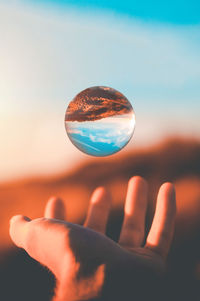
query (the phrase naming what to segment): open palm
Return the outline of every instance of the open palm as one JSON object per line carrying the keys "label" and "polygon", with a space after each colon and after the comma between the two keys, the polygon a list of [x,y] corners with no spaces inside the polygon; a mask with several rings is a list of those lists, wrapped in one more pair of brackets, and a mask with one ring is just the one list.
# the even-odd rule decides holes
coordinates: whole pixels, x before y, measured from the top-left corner
{"label": "open palm", "polygon": [[10,223],[10,234],[13,241],[17,246],[25,249],[29,255],[50,269],[57,278],[57,286],[55,296],[55,301],[96,300],[142,300],[142,296],[146,296],[145,290],[152,288],[153,294],[153,284],[163,269],[165,260],[169,250],[173,234],[176,209],[175,193],[174,186],[168,182],[162,185],[158,194],[156,210],[151,229],[144,244],[145,228],[145,220],[147,205],[147,183],[142,177],[132,177],[129,182],[124,210],[124,219],[118,244],[105,236],[106,226],[111,205],[111,199],[104,187],[97,188],[92,195],[90,205],[84,226],[77,225],[65,221],[65,210],[63,202],[56,198],[51,198],[46,206],[44,217],[33,220],[20,215],[14,216]]}

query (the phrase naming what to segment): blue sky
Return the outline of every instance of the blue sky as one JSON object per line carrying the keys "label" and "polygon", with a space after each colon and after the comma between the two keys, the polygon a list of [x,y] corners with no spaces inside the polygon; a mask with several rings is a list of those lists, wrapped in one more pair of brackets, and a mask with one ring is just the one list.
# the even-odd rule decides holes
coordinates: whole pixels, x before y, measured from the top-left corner
{"label": "blue sky", "polygon": [[100,157],[112,154],[118,151],[124,147],[130,140],[133,134],[135,126],[135,117],[133,113],[125,115],[115,117],[103,118],[99,120],[93,121],[78,122],[78,121],[69,122],[65,122],[66,129],[69,136],[73,143],[80,149],[84,152],[91,155]]}
{"label": "blue sky", "polygon": [[129,14],[124,10],[131,5],[123,1],[123,8],[118,1],[109,2],[110,7],[103,1],[85,7],[77,1],[70,4],[56,4],[48,1],[24,1],[14,0],[8,1],[0,0],[0,18],[1,22],[0,31],[1,40],[0,55],[0,135],[1,139],[0,158],[0,167],[1,171],[0,180],[25,175],[47,174],[73,167],[76,163],[88,158],[75,148],[67,137],[64,127],[64,115],[68,104],[76,94],[87,87],[99,85],[110,86],[122,92],[131,102],[136,114],[136,128],[133,138],[124,151],[153,144],[160,140],[172,135],[178,135],[199,138],[200,128],[199,118],[200,106],[200,25],[197,19],[198,10],[193,1],[173,2],[167,2],[166,9],[151,1],[141,9],[137,7],[138,15],[129,9]]}
{"label": "blue sky", "polygon": [[134,0],[130,1],[126,0],[108,0],[101,0],[97,1],[93,0],[78,0],[74,1],[64,0],[36,0],[35,3],[43,3],[46,5],[57,5],[67,7],[71,6],[75,8],[89,10],[93,9],[94,10],[99,9],[107,11],[108,10],[114,13],[123,14],[127,16],[140,18],[144,20],[151,21],[170,23],[177,24],[200,24],[200,0],[169,0],[165,1],[155,0]]}

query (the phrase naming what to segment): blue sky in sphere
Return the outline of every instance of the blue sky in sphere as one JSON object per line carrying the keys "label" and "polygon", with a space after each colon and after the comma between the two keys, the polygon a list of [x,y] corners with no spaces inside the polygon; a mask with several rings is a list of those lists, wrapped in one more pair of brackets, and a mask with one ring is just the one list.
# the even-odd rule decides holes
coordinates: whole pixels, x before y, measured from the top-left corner
{"label": "blue sky in sphere", "polygon": [[[100,142],[95,142],[90,140],[89,136],[83,136],[79,134],[71,134],[70,137],[75,146],[83,152],[90,155],[95,156],[100,156],[98,157],[106,156],[110,155],[120,150],[121,149],[120,147],[116,145],[114,141],[110,143]],[[101,134],[104,135],[104,133]]]}
{"label": "blue sky in sphere", "polygon": [[91,121],[80,122],[76,121],[66,121],[65,126],[69,137],[75,146],[77,146],[81,150],[86,153],[95,156],[103,156],[110,155],[117,152],[121,149],[128,143],[132,136],[134,131],[135,125],[135,116],[131,113],[132,114],[122,115],[113,117],[103,118],[99,120]]}

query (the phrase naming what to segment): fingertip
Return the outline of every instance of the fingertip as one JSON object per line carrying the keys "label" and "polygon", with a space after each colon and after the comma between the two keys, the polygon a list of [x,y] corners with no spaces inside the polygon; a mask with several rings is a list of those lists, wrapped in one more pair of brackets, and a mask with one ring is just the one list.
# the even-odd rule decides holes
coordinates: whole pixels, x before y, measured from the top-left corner
{"label": "fingertip", "polygon": [[135,198],[142,197],[143,200],[144,198],[146,203],[146,201],[148,190],[148,185],[146,180],[140,176],[135,176],[131,178],[130,179],[128,183],[127,193],[126,200],[130,200],[132,202],[133,195],[135,195]]}
{"label": "fingertip", "polygon": [[12,225],[15,223],[22,222],[29,222],[31,219],[25,216],[21,215],[16,215],[12,217],[11,218],[9,222],[11,226]]}
{"label": "fingertip", "polygon": [[101,233],[105,233],[105,231],[110,210],[112,202],[111,200],[111,196],[108,190],[108,189],[103,186],[101,186],[96,188],[92,194],[90,201],[90,205],[88,211],[86,219],[84,226],[92,229],[96,231]]}
{"label": "fingertip", "polygon": [[168,201],[173,202],[176,207],[176,194],[175,185],[173,183],[169,182],[166,182],[162,184],[160,188],[159,193],[163,199],[167,200]]}
{"label": "fingertip", "polygon": [[98,186],[100,187],[96,187],[94,191],[94,193],[105,193],[106,192],[106,188],[103,186]]}
{"label": "fingertip", "polygon": [[60,206],[64,207],[64,203],[62,199],[59,197],[55,196],[51,196],[47,202],[47,205],[52,206],[57,206],[61,207]]}
{"label": "fingertip", "polygon": [[12,240],[18,247],[21,247],[22,245],[22,241],[21,241],[24,234],[24,227],[27,223],[31,221],[31,219],[25,216],[21,215],[16,215],[12,217],[9,222],[10,222],[9,233]]}
{"label": "fingertip", "polygon": [[175,193],[175,187],[173,183],[169,182],[164,182],[161,186],[162,189],[166,189],[166,190],[171,192],[174,193]]}
{"label": "fingertip", "polygon": [[147,182],[143,177],[137,175],[132,177],[129,179],[128,185],[134,185],[132,184],[136,185],[136,184],[145,186],[146,188],[148,187],[148,183]]}
{"label": "fingertip", "polygon": [[104,201],[109,202],[111,200],[109,191],[103,186],[100,186],[96,188],[93,193],[91,199],[91,203],[95,203],[104,202]]}
{"label": "fingertip", "polygon": [[64,220],[65,218],[65,205],[62,199],[58,197],[54,196],[52,196],[48,201],[45,208],[44,216],[47,218],[51,218]]}

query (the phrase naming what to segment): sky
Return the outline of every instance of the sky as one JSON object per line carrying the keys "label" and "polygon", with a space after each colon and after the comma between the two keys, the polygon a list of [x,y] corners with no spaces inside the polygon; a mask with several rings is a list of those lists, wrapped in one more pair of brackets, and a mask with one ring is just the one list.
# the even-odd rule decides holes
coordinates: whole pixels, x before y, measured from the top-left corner
{"label": "sky", "polygon": [[135,0],[108,0],[97,0],[99,1],[91,0],[79,0],[75,1],[63,0],[58,1],[54,0],[34,0],[35,3],[40,3],[51,5],[58,5],[63,7],[70,6],[75,8],[88,9],[90,10],[93,9],[109,10],[114,13],[121,14],[125,14],[126,16],[130,16],[137,17],[144,20],[147,20],[178,24],[199,24],[200,20],[200,16],[199,12],[200,8],[200,4],[198,0],[170,0],[166,1],[154,0],[143,0],[139,1]]}
{"label": "sky", "polygon": [[108,117],[93,121],[86,121],[82,122],[76,121],[66,121],[66,129],[70,139],[80,150],[90,155],[95,156],[107,156],[119,151],[121,149],[126,145],[132,136],[134,131],[135,125],[135,117],[133,112],[129,114],[124,114],[116,116]]}
{"label": "sky", "polygon": [[136,128],[133,138],[124,151],[151,145],[168,136],[177,135],[199,138],[200,126],[199,120],[200,102],[200,28],[199,1],[170,1],[164,2],[156,1],[15,1],[0,1],[0,136],[1,140],[0,151],[0,182],[26,176],[43,175],[58,173],[70,168],[88,158],[73,146],[65,133],[64,118],[67,106],[74,96],[85,88],[99,85],[110,86],[122,92],[130,101],[136,114]]}

